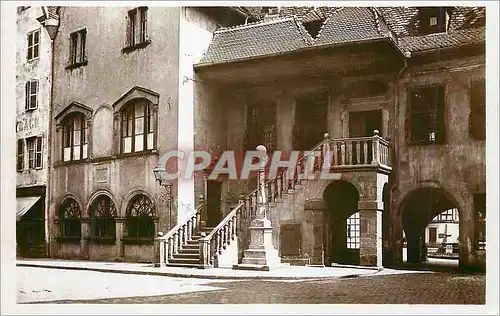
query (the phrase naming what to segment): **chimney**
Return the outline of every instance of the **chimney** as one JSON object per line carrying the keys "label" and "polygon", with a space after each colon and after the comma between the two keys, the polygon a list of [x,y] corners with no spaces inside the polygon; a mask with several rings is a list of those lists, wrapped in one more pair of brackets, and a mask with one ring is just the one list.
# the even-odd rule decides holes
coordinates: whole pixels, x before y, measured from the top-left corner
{"label": "chimney", "polygon": [[263,7],[268,10],[267,11],[264,17],[264,20],[265,22],[268,21],[275,19],[279,17],[280,8],[278,7]]}

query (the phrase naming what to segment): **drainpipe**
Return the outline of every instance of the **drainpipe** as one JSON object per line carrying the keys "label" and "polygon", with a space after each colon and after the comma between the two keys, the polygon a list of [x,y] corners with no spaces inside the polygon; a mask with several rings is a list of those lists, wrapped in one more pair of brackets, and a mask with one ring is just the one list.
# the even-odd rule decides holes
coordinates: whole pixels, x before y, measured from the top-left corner
{"label": "drainpipe", "polygon": [[[52,167],[52,132],[53,99],[54,95],[53,89],[54,83],[54,59],[55,37],[56,37],[59,25],[59,20],[51,18],[47,18],[44,22],[44,25],[51,39],[51,78],[50,93],[49,116],[49,129],[47,137],[48,150],[47,165],[47,183],[46,198],[49,202],[46,211],[46,221],[49,221],[50,221],[50,217],[48,213],[50,206],[51,187]],[[51,228],[50,222],[47,222],[48,234],[47,250],[46,253],[48,257],[51,257],[50,226]]]}

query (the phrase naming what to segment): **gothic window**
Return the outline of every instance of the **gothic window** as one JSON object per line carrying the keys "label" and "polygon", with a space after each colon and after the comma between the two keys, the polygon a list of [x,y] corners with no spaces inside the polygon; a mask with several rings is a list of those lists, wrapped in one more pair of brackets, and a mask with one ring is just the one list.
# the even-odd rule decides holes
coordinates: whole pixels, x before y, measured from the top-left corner
{"label": "gothic window", "polygon": [[86,117],[80,113],[76,113],[69,116],[64,120],[63,124],[62,147],[62,151],[63,161],[71,161],[85,159],[87,158],[88,143],[87,136],[87,130],[88,130]]}
{"label": "gothic window", "polygon": [[139,99],[134,102],[127,105],[122,112],[122,126],[121,147],[122,153],[126,153],[139,152],[152,149],[154,148],[154,128],[153,115],[150,103],[144,99]]}
{"label": "gothic window", "polygon": [[117,213],[116,208],[113,202],[107,195],[102,195],[96,198],[92,204],[90,218],[91,216],[91,236],[93,237],[116,238],[116,219]]}
{"label": "gothic window", "polygon": [[156,214],[154,205],[150,199],[146,196],[141,194],[142,195],[138,195],[131,200],[127,208],[126,214],[127,218],[127,223],[128,237],[143,238],[153,238],[155,233],[154,220]]}
{"label": "gothic window", "polygon": [[81,211],[76,201],[72,199],[68,199],[61,205],[59,213],[60,225],[60,232],[61,236],[66,237],[81,237],[81,223],[80,221]]}

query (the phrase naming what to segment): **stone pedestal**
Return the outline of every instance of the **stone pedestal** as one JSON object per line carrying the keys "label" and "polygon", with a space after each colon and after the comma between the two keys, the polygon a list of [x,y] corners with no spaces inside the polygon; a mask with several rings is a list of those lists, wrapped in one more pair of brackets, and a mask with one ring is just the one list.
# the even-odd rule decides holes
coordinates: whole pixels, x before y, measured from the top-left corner
{"label": "stone pedestal", "polygon": [[[272,243],[272,228],[271,223],[266,217],[254,219],[251,223],[250,230],[250,242],[249,249],[245,250],[243,259],[241,264],[235,265],[234,264],[233,269],[238,270],[254,270],[269,271],[275,268],[282,267],[286,264],[282,264],[277,249],[275,249]],[[265,209],[265,205],[259,205],[258,208]]]}
{"label": "stone pedestal", "polygon": [[360,266],[369,266],[382,267],[382,212],[378,210],[360,210]]}
{"label": "stone pedestal", "polygon": [[[267,212],[265,184],[265,164],[266,160],[264,157],[259,172],[258,185],[256,218],[252,220],[250,227],[250,241],[249,248],[244,251],[243,259],[241,264],[233,265],[233,269],[238,270],[250,270],[269,271],[272,269],[284,266],[286,264],[281,264],[281,260],[276,249],[274,247],[272,243],[272,228],[270,220],[266,216]],[[265,146],[257,146],[257,150],[262,152],[264,155],[266,152]]]}

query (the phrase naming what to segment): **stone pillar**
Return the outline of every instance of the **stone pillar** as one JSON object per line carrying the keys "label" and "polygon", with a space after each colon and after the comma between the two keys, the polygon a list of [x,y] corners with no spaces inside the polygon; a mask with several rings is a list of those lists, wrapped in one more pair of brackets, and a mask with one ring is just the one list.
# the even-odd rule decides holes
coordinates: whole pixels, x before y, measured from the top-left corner
{"label": "stone pillar", "polygon": [[349,113],[348,111],[344,111],[341,116],[342,126],[342,138],[348,138],[349,136]]}
{"label": "stone pillar", "polygon": [[382,138],[387,139],[387,138],[389,134],[389,111],[386,109],[382,109],[382,121],[381,132],[381,136]]}
{"label": "stone pillar", "polygon": [[267,161],[267,151],[264,146],[260,145],[255,149],[264,154],[265,158],[261,160],[258,179],[257,202],[257,209],[255,218],[252,221],[250,227],[250,242],[249,249],[245,250],[242,264],[233,265],[233,269],[242,270],[255,270],[268,271],[274,268],[282,266],[280,258],[278,254],[278,250],[274,248],[272,241],[272,235],[273,229],[270,221],[267,217],[267,213],[269,209],[266,196],[265,179],[265,168]]}
{"label": "stone pillar", "polygon": [[124,220],[125,219],[121,218],[116,220],[116,246],[118,249],[120,258],[124,258],[125,256],[125,252],[124,245],[122,241],[122,237],[124,236],[124,231],[125,225]]}
{"label": "stone pillar", "polygon": [[90,220],[89,218],[85,218],[81,220],[81,235],[82,237],[80,243],[80,257],[83,259],[89,259],[90,245],[90,241],[88,238],[91,234]]}
{"label": "stone pillar", "polygon": [[288,93],[284,92],[278,97],[277,104],[276,119],[276,149],[286,151],[292,150],[293,146],[293,131],[295,119],[294,114],[294,100]]}
{"label": "stone pillar", "polygon": [[121,150],[121,129],[122,119],[121,121],[122,113],[120,112],[115,112],[114,115],[113,129],[113,133],[114,153],[112,154],[116,155],[120,154]]}
{"label": "stone pillar", "polygon": [[371,266],[382,267],[382,211],[377,208],[376,205],[369,205],[370,203],[359,201],[358,206],[360,217],[360,266]]}
{"label": "stone pillar", "polygon": [[93,156],[93,121],[91,117],[90,118],[86,118],[87,128],[87,136],[86,134],[87,140],[87,158],[91,159]]}

